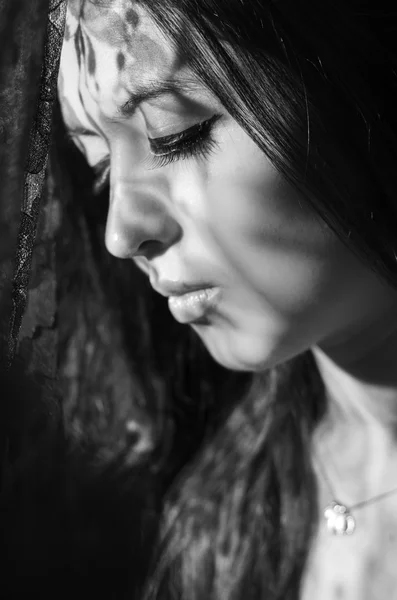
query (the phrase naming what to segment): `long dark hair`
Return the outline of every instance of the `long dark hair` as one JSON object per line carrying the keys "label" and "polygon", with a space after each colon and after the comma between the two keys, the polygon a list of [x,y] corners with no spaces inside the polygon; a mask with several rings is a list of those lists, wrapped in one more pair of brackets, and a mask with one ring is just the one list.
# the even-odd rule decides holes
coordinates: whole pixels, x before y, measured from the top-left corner
{"label": "long dark hair", "polygon": [[[269,372],[252,377],[228,374],[209,359],[199,341],[171,321],[162,304],[145,286],[144,305],[131,305],[131,292],[136,301],[145,284],[111,257],[106,258],[100,241],[105,214],[86,201],[71,210],[73,227],[82,228],[84,264],[91,260],[89,272],[100,274],[91,279],[81,306],[90,298],[98,299],[95,286],[104,291],[103,303],[112,308],[112,318],[123,333],[119,346],[141,379],[137,384],[154,420],[162,415],[155,445],[165,457],[159,472],[166,473],[162,532],[147,585],[147,597],[191,600],[256,598],[296,599],[316,522],[316,490],[310,456],[311,433],[326,409],[323,386],[310,351]],[[140,0],[190,64],[192,68],[275,165],[346,244],[393,286],[397,279],[395,242],[397,174],[397,127],[395,114],[397,75],[397,12],[385,9],[382,0],[363,12],[362,2],[350,0],[302,0]],[[87,323],[95,314],[86,309],[82,318]],[[62,289],[63,297],[69,298],[70,289]],[[145,328],[137,328],[137,314]]]}

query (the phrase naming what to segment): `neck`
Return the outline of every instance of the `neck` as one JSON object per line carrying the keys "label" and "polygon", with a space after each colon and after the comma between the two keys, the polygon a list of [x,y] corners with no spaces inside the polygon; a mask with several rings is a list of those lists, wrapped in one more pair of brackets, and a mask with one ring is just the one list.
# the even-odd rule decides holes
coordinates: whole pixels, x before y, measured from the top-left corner
{"label": "neck", "polygon": [[319,456],[328,476],[334,485],[335,492],[343,494],[347,502],[355,502],[397,485],[397,476],[385,483],[385,470],[391,459],[397,461],[397,310],[394,306],[391,311],[361,330],[342,344],[329,344],[314,348],[313,353],[325,386],[325,390],[328,401],[328,410],[314,437],[314,454]]}
{"label": "neck", "polygon": [[348,340],[341,340],[314,348],[313,353],[322,378],[331,407],[336,404],[345,423],[346,419],[353,426],[368,425],[379,426],[393,433],[397,431],[397,306],[393,305],[378,318],[360,328],[358,332],[350,336]]}

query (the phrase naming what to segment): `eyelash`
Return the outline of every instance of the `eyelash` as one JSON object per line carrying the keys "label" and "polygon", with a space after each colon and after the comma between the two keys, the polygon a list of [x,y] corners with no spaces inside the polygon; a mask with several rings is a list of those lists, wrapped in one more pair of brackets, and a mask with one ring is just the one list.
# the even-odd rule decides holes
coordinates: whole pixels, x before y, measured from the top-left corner
{"label": "eyelash", "polygon": [[[200,157],[206,159],[216,149],[217,143],[213,137],[213,129],[215,124],[221,117],[221,115],[216,115],[179,133],[159,138],[149,139],[152,152],[147,160],[149,169],[158,169],[177,161]],[[94,168],[96,175],[94,185],[94,193],[98,194],[106,188],[109,182],[110,166],[108,157],[99,162]]]}
{"label": "eyelash", "polygon": [[151,169],[160,168],[179,160],[185,160],[195,157],[207,158],[211,152],[215,150],[217,144],[212,135],[215,123],[220,119],[220,115],[215,115],[209,119],[191,127],[177,134],[173,134],[162,138],[150,139],[149,140],[153,152],[149,159]]}

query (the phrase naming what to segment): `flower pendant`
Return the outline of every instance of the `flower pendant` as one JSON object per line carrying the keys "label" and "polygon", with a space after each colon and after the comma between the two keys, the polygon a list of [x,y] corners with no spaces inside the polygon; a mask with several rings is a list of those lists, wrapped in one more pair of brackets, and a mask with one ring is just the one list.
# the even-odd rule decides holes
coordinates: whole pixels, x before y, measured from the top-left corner
{"label": "flower pendant", "polygon": [[333,502],[328,506],[327,506],[324,512],[324,516],[327,521],[328,530],[335,535],[350,535],[354,532],[356,525],[354,517],[350,513],[346,506],[338,502]]}

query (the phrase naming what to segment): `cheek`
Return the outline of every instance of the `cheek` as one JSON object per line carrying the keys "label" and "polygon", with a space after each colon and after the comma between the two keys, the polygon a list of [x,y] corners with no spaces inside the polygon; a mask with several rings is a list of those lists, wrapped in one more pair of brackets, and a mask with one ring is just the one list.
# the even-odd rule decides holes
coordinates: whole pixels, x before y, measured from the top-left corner
{"label": "cheek", "polygon": [[225,260],[237,271],[245,284],[262,295],[273,309],[290,314],[297,313],[310,308],[328,294],[337,278],[341,280],[341,257],[347,251],[317,216],[310,211],[303,200],[283,179],[257,149],[240,147],[238,152],[225,154],[218,166],[209,189],[207,210],[209,226]]}

